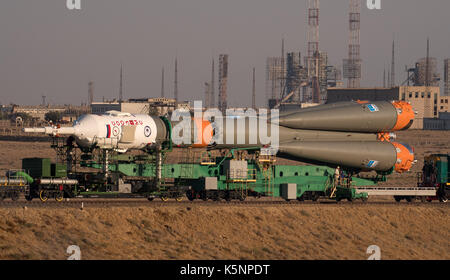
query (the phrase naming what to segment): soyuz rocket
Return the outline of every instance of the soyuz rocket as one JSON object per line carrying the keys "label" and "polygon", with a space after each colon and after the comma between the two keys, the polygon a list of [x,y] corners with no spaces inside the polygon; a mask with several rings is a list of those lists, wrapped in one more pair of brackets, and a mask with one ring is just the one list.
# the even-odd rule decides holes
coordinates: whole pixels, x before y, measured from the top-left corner
{"label": "soyuz rocket", "polygon": [[[393,132],[407,129],[412,125],[415,114],[411,105],[403,101],[379,101],[375,102],[353,101],[321,105],[308,108],[282,112],[276,120],[276,127],[278,136],[278,156],[303,161],[326,164],[366,171],[386,172],[393,169],[400,173],[409,171],[415,161],[413,151],[408,145],[391,141],[395,136]],[[55,136],[72,136],[80,147],[98,147],[104,149],[115,149],[121,153],[131,149],[142,149],[166,141],[171,141],[173,129],[177,123],[156,116],[140,115],[114,111],[110,111],[102,115],[83,114],[71,127],[24,128],[24,132],[35,133],[43,133]],[[240,129],[237,123],[240,118],[234,118],[231,122],[234,141],[219,144],[212,141],[217,132],[213,129],[210,122],[203,119],[192,119],[192,129],[189,136],[195,141],[189,146],[198,147],[229,148],[252,147],[266,147],[259,141],[261,132],[259,125],[253,127],[249,118],[245,118],[245,129]],[[230,130],[225,127],[231,123],[225,120],[222,134],[225,139]],[[271,133],[272,123],[264,133]],[[256,135],[256,143],[252,141],[251,135]],[[241,141],[237,141],[240,134]]]}

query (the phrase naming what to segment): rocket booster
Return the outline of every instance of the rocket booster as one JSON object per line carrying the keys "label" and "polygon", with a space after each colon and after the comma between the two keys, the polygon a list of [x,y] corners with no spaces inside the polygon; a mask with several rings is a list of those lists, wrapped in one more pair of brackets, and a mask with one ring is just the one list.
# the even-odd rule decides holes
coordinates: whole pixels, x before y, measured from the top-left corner
{"label": "rocket booster", "polygon": [[[391,142],[394,131],[408,129],[413,122],[414,112],[410,104],[402,101],[388,102],[383,101],[373,102],[354,101],[323,105],[281,113],[278,119],[268,121],[262,118],[243,117],[223,118],[221,126],[217,127],[214,122],[201,119],[188,119],[189,129],[181,132],[182,138],[189,140],[180,144],[174,139],[181,136],[177,126],[182,122],[171,122],[160,117],[145,115],[136,115],[114,111],[110,111],[103,115],[83,115],[70,127],[25,128],[25,132],[43,133],[51,135],[72,135],[80,147],[97,147],[105,149],[114,149],[120,152],[125,152],[130,149],[141,149],[165,141],[171,141],[177,146],[184,147],[235,148],[272,146],[275,140],[280,157],[292,158],[299,160],[316,162],[362,170],[386,172],[393,169],[400,173],[410,170],[415,161],[413,150],[406,144]],[[273,139],[269,144],[261,139]]]}
{"label": "rocket booster", "polygon": [[369,102],[358,102],[350,102],[325,105],[329,107],[325,109],[320,106],[313,107],[282,115],[279,119],[279,125],[295,129],[305,129],[335,131],[360,132],[367,132],[374,133],[395,131],[408,129],[412,125],[414,118],[414,111],[409,103],[403,101],[389,102],[385,101]]}

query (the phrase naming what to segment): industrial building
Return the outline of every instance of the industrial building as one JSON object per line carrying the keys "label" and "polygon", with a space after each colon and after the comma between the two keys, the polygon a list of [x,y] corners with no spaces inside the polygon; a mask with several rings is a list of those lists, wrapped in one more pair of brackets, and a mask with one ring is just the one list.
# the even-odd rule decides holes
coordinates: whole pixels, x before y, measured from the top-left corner
{"label": "industrial building", "polygon": [[425,118],[424,121],[424,129],[427,130],[450,130],[450,113],[448,112],[443,112],[439,114],[439,118]]}
{"label": "industrial building", "polygon": [[[328,98],[327,103],[334,103],[344,101],[358,100],[383,101],[401,100],[410,102],[414,109],[417,113],[412,129],[424,129],[424,118],[438,118],[442,101],[445,103],[446,98],[440,98],[440,88],[437,86],[424,87],[426,86],[399,86],[401,87],[385,88],[347,88],[343,89],[337,88],[332,88],[328,89]],[[443,108],[442,112],[445,112]]]}
{"label": "industrial building", "polygon": [[91,105],[91,110],[93,114],[102,114],[108,111],[112,111],[112,110],[131,113],[134,114],[140,114],[165,115],[172,113],[175,109],[182,108],[189,110],[190,108],[189,102],[181,102],[177,103],[175,99],[165,98],[144,98],[140,99],[130,99],[127,101],[120,102],[116,100],[103,102],[93,102]]}
{"label": "industrial building", "polygon": [[441,96],[440,99],[439,107],[438,111],[441,113],[445,113],[450,112],[450,108],[449,104],[450,96]]}
{"label": "industrial building", "polygon": [[39,121],[45,121],[45,115],[50,112],[57,112],[61,113],[63,122],[64,121],[70,122],[74,120],[79,116],[83,114],[89,113],[90,110],[88,106],[59,105],[58,106],[54,105],[48,105],[44,106],[42,105],[34,106],[16,105],[12,105],[10,113],[14,114],[18,114],[23,113],[28,115],[32,118]]}

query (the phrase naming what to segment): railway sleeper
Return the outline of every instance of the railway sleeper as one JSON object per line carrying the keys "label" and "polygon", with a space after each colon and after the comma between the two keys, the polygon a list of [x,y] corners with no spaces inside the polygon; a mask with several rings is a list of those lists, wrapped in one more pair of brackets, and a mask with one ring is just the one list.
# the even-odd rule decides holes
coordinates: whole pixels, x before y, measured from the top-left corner
{"label": "railway sleeper", "polygon": [[191,189],[186,191],[186,195],[190,201],[192,201],[196,199],[200,199],[204,201],[211,200],[216,201],[227,200],[225,201],[238,200],[243,201],[247,198],[248,194],[247,192],[238,190],[202,190],[198,191]]}

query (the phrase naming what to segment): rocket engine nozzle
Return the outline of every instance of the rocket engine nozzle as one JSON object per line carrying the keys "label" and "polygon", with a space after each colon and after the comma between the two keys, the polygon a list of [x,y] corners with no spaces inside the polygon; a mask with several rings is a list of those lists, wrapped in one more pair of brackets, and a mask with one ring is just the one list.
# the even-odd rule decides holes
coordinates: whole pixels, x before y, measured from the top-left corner
{"label": "rocket engine nozzle", "polygon": [[413,123],[415,115],[415,113],[412,107],[408,102],[402,101],[395,101],[391,104],[396,108],[397,112],[397,120],[395,126],[391,129],[394,131],[405,130],[409,128]]}
{"label": "rocket engine nozzle", "polygon": [[395,164],[394,168],[396,172],[401,173],[409,171],[416,162],[414,158],[414,152],[412,148],[409,145],[401,143],[394,142],[392,143],[396,149],[397,155],[397,160]]}

